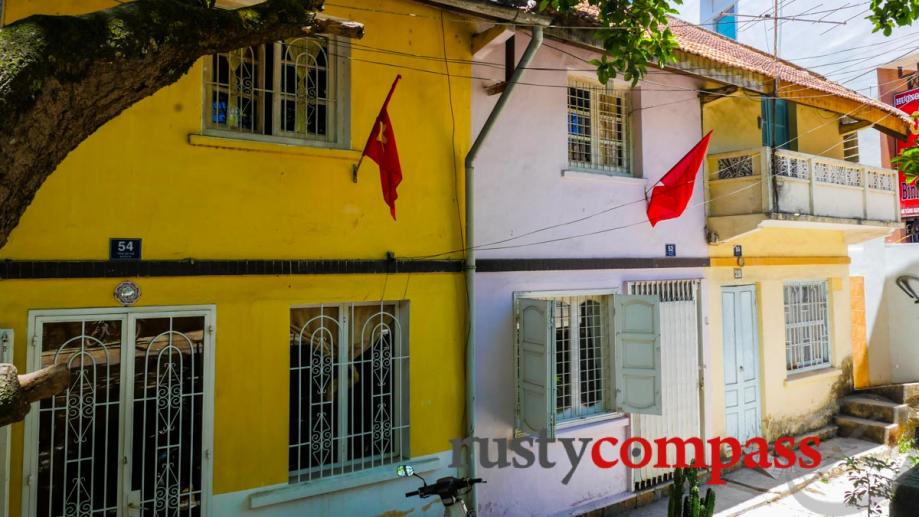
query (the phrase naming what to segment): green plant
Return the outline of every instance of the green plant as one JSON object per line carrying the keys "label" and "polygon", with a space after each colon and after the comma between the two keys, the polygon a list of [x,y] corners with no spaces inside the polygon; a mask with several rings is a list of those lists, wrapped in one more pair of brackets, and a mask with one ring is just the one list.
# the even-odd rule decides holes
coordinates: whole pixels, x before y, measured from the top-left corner
{"label": "green plant", "polygon": [[[710,517],[714,514],[715,494],[711,488],[707,489],[705,497],[701,499],[698,476],[699,469],[691,468],[681,469],[675,471],[670,493],[668,508],[668,517]],[[688,495],[684,495],[684,485],[688,485]]]}
{"label": "green plant", "polygon": [[919,145],[905,149],[902,153],[891,160],[892,164],[904,173],[905,179],[908,184],[913,183],[919,176]]}
{"label": "green plant", "polygon": [[[890,460],[869,456],[859,458],[847,457],[845,461],[849,480],[853,485],[852,490],[846,491],[844,500],[847,505],[866,510],[869,517],[881,515],[883,508],[882,502],[890,500],[893,496],[893,485],[894,477],[897,471],[895,463]],[[890,475],[884,473],[889,471]]]}
{"label": "green plant", "polygon": [[897,447],[898,452],[910,466],[916,466],[919,462],[919,447],[917,447],[916,434],[916,425],[911,421],[903,432],[898,440]]}

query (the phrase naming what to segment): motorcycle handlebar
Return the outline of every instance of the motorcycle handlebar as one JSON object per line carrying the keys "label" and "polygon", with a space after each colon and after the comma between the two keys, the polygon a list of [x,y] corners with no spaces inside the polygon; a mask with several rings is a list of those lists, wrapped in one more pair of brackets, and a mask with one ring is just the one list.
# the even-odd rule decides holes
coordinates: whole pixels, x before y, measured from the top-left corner
{"label": "motorcycle handlebar", "polygon": [[455,497],[458,490],[470,487],[475,484],[480,483],[486,483],[482,478],[457,478],[449,477],[440,479],[435,483],[430,485],[426,485],[417,490],[405,493],[406,497],[418,496],[425,498],[434,495],[438,495],[442,497]]}

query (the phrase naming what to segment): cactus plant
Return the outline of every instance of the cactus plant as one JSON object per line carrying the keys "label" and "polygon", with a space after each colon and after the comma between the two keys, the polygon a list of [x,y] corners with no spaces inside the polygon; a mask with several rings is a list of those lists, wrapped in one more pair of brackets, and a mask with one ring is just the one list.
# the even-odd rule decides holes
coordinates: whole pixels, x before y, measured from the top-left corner
{"label": "cactus plant", "polygon": [[[706,490],[705,498],[701,498],[701,491],[699,487],[698,469],[688,468],[686,469],[676,469],[670,493],[668,508],[668,517],[713,517],[715,501],[715,492],[710,488]],[[684,495],[684,485],[688,485],[688,495]]]}

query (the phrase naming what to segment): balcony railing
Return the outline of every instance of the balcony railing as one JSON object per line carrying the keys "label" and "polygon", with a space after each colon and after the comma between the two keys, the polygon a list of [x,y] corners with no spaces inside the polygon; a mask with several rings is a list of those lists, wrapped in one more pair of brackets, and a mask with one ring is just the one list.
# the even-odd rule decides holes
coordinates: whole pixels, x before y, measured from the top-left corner
{"label": "balcony railing", "polygon": [[[764,147],[747,150],[709,155],[707,159],[707,174],[708,216],[713,217],[764,214],[768,217],[799,217],[843,219],[859,224],[879,223],[884,226],[899,221],[898,173],[894,170],[868,166],[846,161],[779,149],[775,154],[775,163],[773,167],[771,148]],[[772,195],[774,187],[778,195]]]}

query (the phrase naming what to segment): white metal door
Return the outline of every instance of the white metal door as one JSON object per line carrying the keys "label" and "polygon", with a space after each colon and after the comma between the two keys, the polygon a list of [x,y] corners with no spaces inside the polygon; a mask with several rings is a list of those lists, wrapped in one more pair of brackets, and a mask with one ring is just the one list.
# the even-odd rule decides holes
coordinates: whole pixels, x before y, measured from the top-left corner
{"label": "white metal door", "polygon": [[[625,285],[629,294],[658,295],[660,300],[662,391],[662,412],[661,416],[631,414],[632,435],[642,437],[650,441],[660,438],[678,437],[682,438],[701,437],[701,407],[700,403],[699,298],[700,282],[696,280],[671,280],[667,281],[651,281],[629,282]],[[653,468],[653,462],[642,468],[632,470],[633,489],[637,491],[669,480],[672,476],[673,468]],[[671,446],[667,454],[672,456],[674,452]]]}
{"label": "white metal door", "polygon": [[722,315],[724,359],[725,407],[725,429],[727,436],[734,437],[744,443],[747,439],[760,435],[761,417],[759,395],[758,343],[756,317],[755,286],[735,286],[722,288]]}
{"label": "white metal door", "polygon": [[26,421],[24,515],[51,516],[140,516],[145,515],[196,516],[206,515],[206,500],[210,490],[210,463],[212,399],[212,350],[213,312],[209,310],[116,312],[92,311],[37,314],[30,319],[31,350],[30,371],[53,364],[66,364],[71,370],[71,386],[62,394],[37,404]]}

